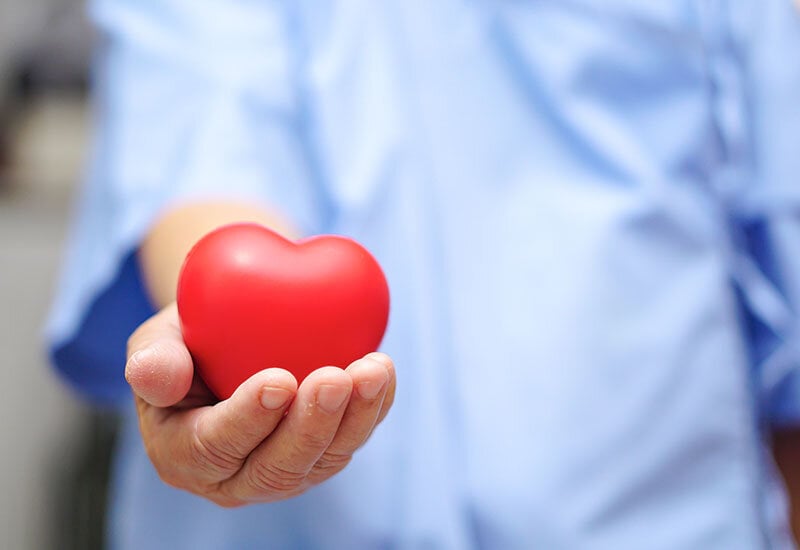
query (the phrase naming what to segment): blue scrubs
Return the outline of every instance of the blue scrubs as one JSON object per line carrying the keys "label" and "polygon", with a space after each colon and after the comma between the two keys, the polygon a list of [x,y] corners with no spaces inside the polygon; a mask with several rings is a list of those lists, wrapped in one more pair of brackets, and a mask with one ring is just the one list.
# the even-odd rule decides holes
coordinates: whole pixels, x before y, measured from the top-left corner
{"label": "blue scrubs", "polygon": [[[110,540],[119,549],[377,548],[722,549],[791,548],[784,490],[769,456],[767,433],[772,425],[797,425],[800,411],[800,12],[791,0],[690,1],[582,0],[261,0],[94,0],[90,10],[102,33],[97,65],[97,138],[69,258],[49,327],[54,359],[66,379],[87,396],[122,407],[127,419],[116,465]],[[332,232],[353,236],[374,252],[387,273],[394,303],[383,350],[395,357],[399,381],[394,410],[343,474],[291,501],[227,511],[160,483],[143,450],[123,378],[125,336],[150,313],[132,252],[163,208],[202,198],[241,199],[278,208],[306,233]]]}

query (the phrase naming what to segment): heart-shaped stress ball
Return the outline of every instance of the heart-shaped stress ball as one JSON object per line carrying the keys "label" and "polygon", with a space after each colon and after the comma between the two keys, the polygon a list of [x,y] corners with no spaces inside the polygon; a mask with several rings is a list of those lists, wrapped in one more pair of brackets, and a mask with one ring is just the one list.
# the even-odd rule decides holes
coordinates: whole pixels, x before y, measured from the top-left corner
{"label": "heart-shaped stress ball", "polygon": [[224,226],[206,235],[190,251],[183,265],[178,283],[177,300],[183,338],[194,359],[195,367],[209,388],[221,399],[227,399],[241,383],[260,370],[279,366],[293,373],[300,383],[311,371],[324,366],[346,367],[353,361],[378,348],[386,328],[389,310],[389,292],[385,277],[378,263],[366,249],[352,239],[336,236],[318,236],[293,242],[260,225],[244,223]]}

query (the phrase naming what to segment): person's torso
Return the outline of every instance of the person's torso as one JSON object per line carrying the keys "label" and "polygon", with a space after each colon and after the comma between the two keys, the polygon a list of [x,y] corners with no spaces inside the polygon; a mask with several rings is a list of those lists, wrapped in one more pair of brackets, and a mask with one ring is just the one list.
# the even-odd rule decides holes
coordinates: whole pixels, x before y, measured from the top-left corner
{"label": "person's torso", "polygon": [[[728,269],[726,214],[716,196],[717,175],[726,170],[725,136],[715,118],[720,100],[742,109],[735,78],[715,96],[715,64],[726,62],[721,36],[725,32],[699,2],[540,0],[360,1],[299,3],[297,25],[303,39],[301,83],[310,122],[311,156],[331,205],[327,230],[354,236],[374,252],[386,271],[392,294],[392,314],[383,349],[397,361],[398,389],[394,410],[345,472],[299,499],[276,505],[224,512],[162,487],[163,501],[186,505],[186,528],[198,532],[194,547],[233,547],[384,548],[755,548],[786,544],[785,525],[768,511],[772,479],[765,467],[752,380]],[[153,476],[141,451],[128,462],[130,484]]]}

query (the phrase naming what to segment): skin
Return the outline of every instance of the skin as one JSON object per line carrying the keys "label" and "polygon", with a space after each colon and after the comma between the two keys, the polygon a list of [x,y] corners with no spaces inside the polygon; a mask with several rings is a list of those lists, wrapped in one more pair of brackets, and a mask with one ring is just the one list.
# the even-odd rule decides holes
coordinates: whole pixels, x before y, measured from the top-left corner
{"label": "skin", "polygon": [[218,402],[195,374],[191,357],[182,340],[174,298],[180,266],[188,250],[201,236],[220,225],[238,221],[257,221],[291,237],[296,235],[284,220],[265,209],[235,203],[205,202],[166,210],[143,241],[139,254],[144,280],[154,302],[163,308],[138,328],[129,339],[125,376],[133,390],[141,434],[150,459],[164,482],[226,507],[236,507],[251,503],[277,501],[295,496],[341,471],[390,410],[394,397],[396,381],[393,363],[386,354],[372,353],[342,369],[326,366],[310,374],[299,387],[295,378],[286,370],[275,368],[263,370],[244,382],[229,399]]}
{"label": "skin", "polygon": [[800,541],[800,428],[788,428],[777,431],[773,434],[773,452],[775,461],[783,476],[790,503],[790,520],[795,540]]}

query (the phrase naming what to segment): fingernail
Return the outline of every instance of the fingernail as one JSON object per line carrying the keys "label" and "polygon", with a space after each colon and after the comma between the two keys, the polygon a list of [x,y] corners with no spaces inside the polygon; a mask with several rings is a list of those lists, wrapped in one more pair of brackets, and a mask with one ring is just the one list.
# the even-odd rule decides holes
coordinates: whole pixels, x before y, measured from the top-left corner
{"label": "fingernail", "polygon": [[357,390],[359,394],[363,399],[370,400],[375,399],[378,395],[384,386],[385,382],[372,381],[362,382],[357,385]]}
{"label": "fingernail", "polygon": [[389,375],[388,370],[382,369],[378,369],[381,374],[380,378],[376,380],[369,380],[358,383],[356,389],[361,397],[366,400],[371,400],[377,397],[389,379]]}
{"label": "fingernail", "polygon": [[349,388],[337,385],[324,384],[319,387],[317,395],[317,403],[322,409],[329,413],[334,413],[343,405],[349,394]]}
{"label": "fingernail", "polygon": [[265,409],[272,410],[276,410],[282,408],[289,400],[291,396],[291,392],[282,388],[264,387],[262,390],[260,398],[261,404]]}

